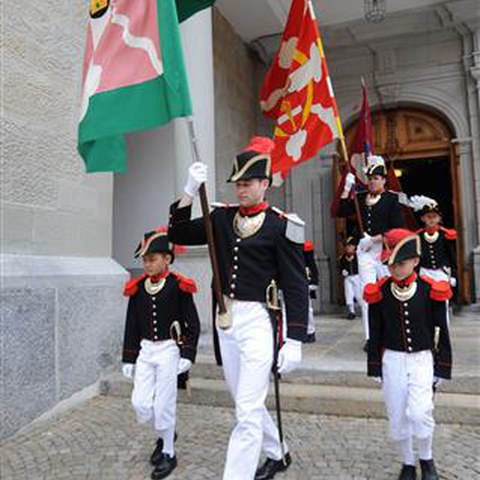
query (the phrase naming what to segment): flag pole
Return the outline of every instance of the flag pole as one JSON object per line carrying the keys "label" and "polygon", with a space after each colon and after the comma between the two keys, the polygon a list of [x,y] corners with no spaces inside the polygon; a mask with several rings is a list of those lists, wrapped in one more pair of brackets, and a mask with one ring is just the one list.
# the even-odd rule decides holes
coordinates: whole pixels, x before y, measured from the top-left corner
{"label": "flag pole", "polygon": [[[222,292],[217,255],[214,239],[213,228],[210,212],[206,189],[206,184],[202,183],[199,190],[199,194],[204,222],[210,261],[213,274],[213,288],[215,296],[219,309],[219,315],[222,316],[226,315],[227,310],[224,298]],[[193,116],[186,117],[192,149],[194,162],[200,161],[200,157],[197,138],[195,134],[194,121]]]}
{"label": "flag pole", "polygon": [[[334,106],[335,118],[342,152],[342,156],[347,167],[347,170],[350,174],[352,170],[349,160],[345,139],[339,111],[334,92],[333,85],[327,66],[327,80],[331,96]],[[356,216],[360,231],[363,236],[365,230],[362,219],[356,191],[354,191],[353,198]],[[322,59],[325,61],[325,65],[327,65],[322,39],[318,31],[318,47],[320,51]],[[314,10],[310,0],[308,1],[312,12]]]}

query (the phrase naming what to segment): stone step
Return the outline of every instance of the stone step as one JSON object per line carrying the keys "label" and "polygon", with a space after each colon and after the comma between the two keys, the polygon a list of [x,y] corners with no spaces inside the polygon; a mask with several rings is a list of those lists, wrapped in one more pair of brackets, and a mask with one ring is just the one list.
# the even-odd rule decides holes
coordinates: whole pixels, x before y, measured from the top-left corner
{"label": "stone step", "polygon": [[[381,388],[373,382],[367,387],[309,383],[283,382],[281,388],[282,410],[303,413],[353,417],[380,418],[386,418]],[[449,423],[471,425],[480,425],[480,397],[474,394],[439,392],[435,395],[435,417],[438,423]],[[202,378],[193,374],[190,383],[190,395],[183,391],[179,396],[179,402],[201,405],[228,407],[234,407],[224,380],[217,378]],[[102,380],[101,391],[104,395],[119,396],[130,396],[132,384],[119,374],[114,374]],[[274,399],[271,388],[268,396],[267,403],[269,409],[274,409]]]}
{"label": "stone step", "polygon": [[[365,372],[327,371],[309,368],[298,370],[292,375],[282,378],[282,382],[286,384],[315,385],[335,386],[344,387],[374,388],[376,385],[372,379],[366,376]],[[451,393],[480,395],[480,377],[476,376],[455,377],[452,381],[444,381],[441,387],[441,391],[445,393]],[[204,357],[201,361],[196,363],[192,369],[192,378],[201,378],[215,380],[223,380],[223,375],[222,368],[217,366],[212,359]]]}

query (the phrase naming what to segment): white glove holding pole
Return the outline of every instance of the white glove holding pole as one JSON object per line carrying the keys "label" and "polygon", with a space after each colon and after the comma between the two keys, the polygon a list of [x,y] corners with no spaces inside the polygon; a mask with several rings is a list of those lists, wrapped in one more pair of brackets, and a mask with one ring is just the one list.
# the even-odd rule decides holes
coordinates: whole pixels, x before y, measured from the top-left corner
{"label": "white glove holding pole", "polygon": [[188,178],[186,183],[184,187],[184,192],[192,198],[196,196],[201,185],[201,184],[207,182],[208,166],[201,162],[195,162],[189,167],[188,174]]}
{"label": "white glove holding pole", "polygon": [[128,379],[132,379],[134,375],[134,364],[132,364],[126,363],[122,365],[122,373],[124,377]]}
{"label": "white glove holding pole", "polygon": [[302,359],[302,342],[288,338],[281,348],[278,355],[278,361],[277,365],[279,373],[289,373],[293,371],[299,367],[301,363]]}
{"label": "white glove holding pole", "polygon": [[360,241],[358,245],[358,249],[363,252],[367,252],[373,247],[374,243],[375,243],[373,239],[369,234],[365,233],[363,237]]}
{"label": "white glove holding pole", "polygon": [[351,191],[355,184],[356,179],[354,174],[350,172],[346,174],[345,180],[344,191],[345,193],[349,193]]}
{"label": "white glove holding pole", "polygon": [[343,277],[346,277],[350,274],[349,273],[346,269],[343,269],[342,272],[341,271]]}
{"label": "white glove holding pole", "polygon": [[184,373],[190,370],[192,366],[192,362],[188,359],[184,358],[180,358],[178,366],[177,374],[179,375]]}

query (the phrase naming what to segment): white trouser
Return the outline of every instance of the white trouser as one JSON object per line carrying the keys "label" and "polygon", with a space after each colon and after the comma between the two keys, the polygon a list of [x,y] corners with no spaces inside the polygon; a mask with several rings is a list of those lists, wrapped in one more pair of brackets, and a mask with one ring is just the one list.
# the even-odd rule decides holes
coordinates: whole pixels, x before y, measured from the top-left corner
{"label": "white trouser", "polygon": [[346,304],[351,312],[354,312],[354,301],[356,300],[359,305],[363,307],[363,299],[360,278],[358,274],[356,275],[349,275],[344,278],[344,284],[345,298]]}
{"label": "white trouser", "polygon": [[250,480],[254,478],[262,447],[268,458],[281,459],[281,451],[277,428],[265,406],[273,357],[273,333],[270,319],[265,306],[259,302],[233,301],[231,305],[232,325],[228,330],[217,329],[223,365],[224,376],[231,394],[235,402],[236,416],[236,424],[230,438],[223,480]]}
{"label": "white trouser", "polygon": [[433,416],[433,357],[430,350],[411,353],[393,351],[386,349],[382,361],[382,387],[389,423],[391,437],[396,441],[401,441],[414,436],[420,439],[424,439],[433,436],[435,423]]}
{"label": "white trouser", "polygon": [[[366,252],[359,249],[357,254],[359,271],[361,294],[363,299],[363,294],[365,286],[369,283],[374,283],[379,279],[389,274],[388,269],[381,261],[382,243],[380,242],[376,242],[369,251]],[[368,302],[362,302],[362,320],[364,329],[365,339],[369,339]]]}
{"label": "white trouser", "polygon": [[[313,303],[313,299],[309,298],[308,322],[307,327],[307,334],[310,335],[315,333],[314,312]],[[283,331],[286,332],[285,328]]]}
{"label": "white trouser", "polygon": [[172,340],[153,342],[143,339],[141,343],[141,349],[137,359],[134,380],[134,386],[132,394],[132,404],[137,416],[137,420],[141,423],[152,422],[154,427],[157,431],[169,429],[175,427],[176,413],[177,387],[177,373],[180,354],[176,343]]}
{"label": "white trouser", "polygon": [[[436,281],[447,281],[450,285],[450,278],[448,274],[442,269],[430,269],[422,267],[420,269],[420,275],[428,277]],[[446,301],[446,306],[447,326],[450,327],[450,317],[449,300]]]}

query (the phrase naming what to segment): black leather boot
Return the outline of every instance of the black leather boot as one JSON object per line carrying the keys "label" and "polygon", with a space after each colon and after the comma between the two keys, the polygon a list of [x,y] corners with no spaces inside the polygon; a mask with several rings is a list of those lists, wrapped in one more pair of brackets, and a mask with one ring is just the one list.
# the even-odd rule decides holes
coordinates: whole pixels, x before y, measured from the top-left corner
{"label": "black leather boot", "polygon": [[398,480],[416,480],[416,467],[411,465],[403,465],[402,469],[398,478]]}
{"label": "black leather boot", "polygon": [[285,463],[281,460],[276,460],[269,458],[267,458],[263,465],[257,469],[255,476],[255,480],[266,480],[273,479],[278,472],[284,471],[288,468],[291,463],[291,457],[288,452],[285,456]]}
{"label": "black leather boot", "polygon": [[347,319],[350,320],[352,320],[356,318],[356,314],[353,312],[349,312],[347,315]]}
{"label": "black leather boot", "polygon": [[170,474],[177,466],[177,461],[176,456],[171,457],[167,454],[162,454],[162,457],[159,463],[157,464],[152,472],[151,477],[152,480],[159,480],[165,478],[170,475]]}
{"label": "black leather boot", "polygon": [[366,340],[364,345],[363,347],[363,351],[366,353],[368,353],[369,343],[369,342],[370,341]]}
{"label": "black leather boot", "polygon": [[315,333],[309,333],[311,334],[307,334],[307,336],[305,340],[305,343],[314,343],[316,340]]}
{"label": "black leather boot", "polygon": [[158,438],[156,444],[156,446],[150,458],[150,463],[154,466],[155,466],[161,461],[162,457],[163,444],[163,440],[162,438]]}
{"label": "black leather boot", "polygon": [[420,464],[422,476],[422,480],[439,480],[439,477],[434,464],[433,460],[420,460]]}

